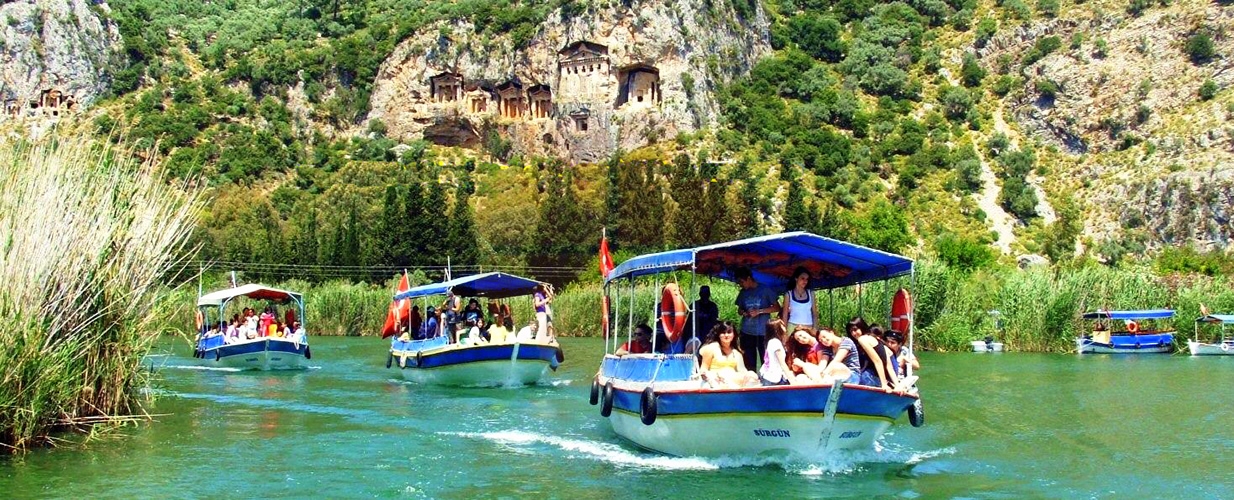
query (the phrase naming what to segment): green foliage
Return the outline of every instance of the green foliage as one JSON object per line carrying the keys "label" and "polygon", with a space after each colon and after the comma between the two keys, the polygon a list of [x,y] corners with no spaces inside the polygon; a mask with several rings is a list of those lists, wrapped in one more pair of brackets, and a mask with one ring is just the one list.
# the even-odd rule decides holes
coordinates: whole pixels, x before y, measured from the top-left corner
{"label": "green foliage", "polygon": [[1189,246],[1174,246],[1163,248],[1153,261],[1154,267],[1159,273],[1167,274],[1172,273],[1201,274],[1209,276],[1229,276],[1234,273],[1234,258],[1220,250],[1201,252]]}
{"label": "green foliage", "polygon": [[940,261],[951,267],[965,271],[971,271],[992,265],[996,260],[994,252],[988,245],[970,238],[963,237],[950,233],[945,233],[935,241],[934,247]]}
{"label": "green foliage", "polygon": [[1200,31],[1189,37],[1185,45],[1185,52],[1193,63],[1198,64],[1204,64],[1212,60],[1216,55],[1215,45],[1210,34],[1206,31]]}
{"label": "green foliage", "polygon": [[945,85],[940,87],[938,99],[943,108],[946,117],[954,121],[963,121],[967,116],[973,105],[973,98],[971,93],[966,89],[949,85]]}
{"label": "green foliage", "polygon": [[857,215],[850,214],[845,223],[846,229],[851,235],[851,241],[866,246],[894,253],[898,253],[914,241],[908,230],[907,218],[904,211],[885,201],[879,200],[861,214]]}
{"label": "green foliage", "polygon": [[1060,7],[1059,0],[1038,0],[1037,7],[1038,12],[1039,12],[1046,17],[1051,18],[1057,17]]}
{"label": "green foliage", "polygon": [[598,242],[599,227],[581,205],[573,181],[573,172],[560,162],[551,162],[543,167],[544,195],[540,203],[533,248],[529,256],[529,264],[540,266],[577,266],[594,255],[595,246]]}
{"label": "green foliage", "polygon": [[970,53],[965,53],[961,68],[961,78],[965,87],[974,87],[979,86],[987,74],[986,70],[982,67],[976,57]]}
{"label": "green foliage", "polygon": [[809,13],[795,16],[790,19],[788,25],[788,35],[790,40],[815,58],[829,62],[838,62],[844,57],[845,45],[841,39],[843,27],[837,20],[831,17]]}
{"label": "green foliage", "polygon": [[985,46],[993,37],[997,31],[998,25],[997,21],[992,17],[985,17],[977,24],[976,35],[976,46],[980,48]]}
{"label": "green foliage", "polygon": [[1138,16],[1142,14],[1144,10],[1152,6],[1152,0],[1130,0],[1126,9],[1128,13],[1134,16]]}
{"label": "green foliage", "polygon": [[1018,86],[1019,82],[1018,79],[1010,75],[1000,75],[996,80],[991,90],[997,95],[1001,97],[1005,96]]}
{"label": "green foliage", "polygon": [[1204,81],[1198,92],[1200,99],[1206,101],[1214,98],[1218,90],[1217,84],[1213,79],[1209,78]]}
{"label": "green foliage", "polygon": [[1025,53],[1022,59],[1023,66],[1030,66],[1060,48],[1062,44],[1061,39],[1057,36],[1049,36],[1037,40],[1033,47]]}
{"label": "green foliage", "polygon": [[1037,91],[1044,97],[1052,99],[1056,97],[1060,90],[1058,84],[1051,80],[1046,78],[1042,78],[1035,81],[1034,85]]}

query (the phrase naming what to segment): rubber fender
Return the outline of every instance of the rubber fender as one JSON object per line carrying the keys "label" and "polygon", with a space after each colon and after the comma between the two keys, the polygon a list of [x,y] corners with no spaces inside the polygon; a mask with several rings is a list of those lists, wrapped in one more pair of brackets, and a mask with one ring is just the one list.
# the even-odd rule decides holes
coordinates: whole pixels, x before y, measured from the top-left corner
{"label": "rubber fender", "polygon": [[921,399],[917,399],[908,409],[908,415],[910,423],[913,427],[922,427],[925,422],[925,417]]}
{"label": "rubber fender", "polygon": [[311,352],[311,348],[307,346],[305,348],[305,358],[311,360],[312,358]]}
{"label": "rubber fender", "polygon": [[612,410],[614,390],[612,382],[608,381],[604,386],[601,399],[601,409],[600,413],[602,417],[610,417]]}
{"label": "rubber fender", "polygon": [[388,357],[387,361],[386,366],[387,369],[391,368],[393,361],[394,356],[392,352],[390,352],[389,354],[388,352]]}
{"label": "rubber fender", "polygon": [[219,361],[221,358],[221,349],[216,348],[215,351],[215,361]]}
{"label": "rubber fender", "polygon": [[646,387],[642,393],[640,401],[640,420],[645,425],[652,425],[655,421],[657,417],[658,406],[657,397],[654,391],[651,387]]}
{"label": "rubber fender", "polygon": [[599,400],[600,386],[598,378],[594,378],[591,386],[589,398],[589,404],[594,406],[598,404]]}

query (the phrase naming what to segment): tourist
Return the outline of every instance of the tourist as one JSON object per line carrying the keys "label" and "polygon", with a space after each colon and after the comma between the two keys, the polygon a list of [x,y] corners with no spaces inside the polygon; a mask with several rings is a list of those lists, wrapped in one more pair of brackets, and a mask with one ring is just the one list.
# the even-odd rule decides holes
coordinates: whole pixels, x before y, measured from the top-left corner
{"label": "tourist", "polygon": [[627,354],[644,354],[652,352],[651,338],[652,332],[652,328],[644,323],[636,326],[634,330],[632,339],[622,344],[614,353],[617,356],[623,356]]}
{"label": "tourist", "polygon": [[225,331],[226,338],[225,340],[229,343],[236,342],[239,338],[240,322],[239,315],[233,315]]}
{"label": "tourist", "polygon": [[[689,329],[688,333],[690,338],[687,342],[687,351],[690,345],[701,346],[703,340],[714,326],[719,317],[718,305],[711,300],[710,286],[704,285],[699,288],[699,298],[693,304],[690,320],[687,324]],[[689,352],[696,352],[698,347],[696,347]]]}
{"label": "tourist", "polygon": [[265,336],[270,337],[283,337],[282,326],[280,322],[275,320],[267,324]]}
{"label": "tourist", "polygon": [[810,330],[805,328],[797,328],[788,337],[786,352],[790,365],[788,382],[794,385],[807,384],[818,384],[824,382],[822,373],[829,360],[818,341]]}
{"label": "tourist", "polygon": [[748,357],[744,360],[746,369],[753,372],[756,367],[757,358],[761,358],[765,343],[764,339],[767,324],[772,314],[780,312],[777,295],[768,288],[758,284],[754,279],[749,268],[742,267],[735,271],[734,276],[741,287],[735,302],[742,317],[740,343],[741,349],[749,353]]}
{"label": "tourist", "polygon": [[817,337],[819,347],[824,357],[828,360],[822,371],[824,381],[837,381],[841,383],[859,383],[859,378],[856,371],[860,366],[855,343],[846,337],[842,337],[826,327],[818,329]]}
{"label": "tourist", "polygon": [[479,301],[475,298],[471,298],[469,301],[462,314],[462,323],[470,323],[471,325],[475,325],[482,319],[483,315]]}
{"label": "tourist", "polygon": [[919,362],[908,346],[903,343],[904,337],[901,332],[895,330],[891,330],[886,333],[884,342],[891,352],[891,360],[898,376],[902,378],[909,376],[907,370],[910,366],[913,371],[920,369]]}
{"label": "tourist", "polygon": [[269,336],[269,327],[274,321],[275,315],[274,315],[272,306],[267,306],[259,317],[258,326],[258,330],[261,336]]}
{"label": "tourist", "polygon": [[304,329],[299,321],[294,321],[293,326],[291,337],[294,342],[301,343],[306,341],[306,333]]}
{"label": "tourist", "polygon": [[449,337],[449,342],[454,343],[458,340],[457,335],[459,328],[460,316],[462,312],[461,307],[461,298],[457,296],[452,292],[447,292],[447,296],[440,309],[441,317],[440,322],[444,331]]}
{"label": "tourist", "polygon": [[793,273],[793,287],[784,294],[784,306],[780,313],[780,319],[787,323],[787,331],[793,331],[800,327],[807,327],[813,331],[815,327],[815,318],[817,318],[817,302],[813,293],[809,288],[809,284],[811,277],[810,273],[803,267],[797,267]]}
{"label": "tourist", "polygon": [[423,322],[423,318],[418,305],[413,305],[409,313],[409,317],[407,323],[407,330],[415,335],[421,330],[421,326]]}
{"label": "tourist", "polygon": [[727,322],[715,324],[709,335],[707,344],[703,346],[700,352],[702,356],[702,364],[700,370],[702,379],[713,388],[728,388],[758,385],[758,376],[752,370],[747,370],[746,365],[743,361],[743,354],[735,338],[736,334],[733,325]]}
{"label": "tourist", "polygon": [[536,340],[541,340],[548,336],[548,304],[550,300],[547,288],[543,283],[536,286],[533,297],[537,327],[536,332]]}
{"label": "tourist", "polygon": [[894,383],[893,374],[889,374],[887,368],[888,362],[886,348],[876,336],[868,334],[871,330],[862,318],[858,317],[850,321],[847,326],[849,337],[856,343],[859,363],[858,372],[861,385],[880,388],[887,392],[892,392]]}
{"label": "tourist", "polygon": [[762,366],[759,371],[760,380],[763,385],[785,385],[789,383],[788,376],[792,371],[786,363],[786,354],[784,343],[788,338],[783,321],[777,319],[769,322],[766,335],[768,342],[766,347]]}
{"label": "tourist", "polygon": [[490,343],[503,343],[510,342],[513,331],[513,321],[509,318],[502,318],[500,322],[496,321],[499,316],[494,316],[494,325],[489,328]]}
{"label": "tourist", "polygon": [[536,334],[537,322],[535,318],[532,318],[528,325],[519,330],[516,336],[516,340],[519,342],[524,342],[533,340]]}
{"label": "tourist", "polygon": [[426,318],[418,334],[417,339],[425,339],[434,338],[440,335],[441,331],[440,330],[439,316],[436,310],[433,306],[428,306],[426,310]]}

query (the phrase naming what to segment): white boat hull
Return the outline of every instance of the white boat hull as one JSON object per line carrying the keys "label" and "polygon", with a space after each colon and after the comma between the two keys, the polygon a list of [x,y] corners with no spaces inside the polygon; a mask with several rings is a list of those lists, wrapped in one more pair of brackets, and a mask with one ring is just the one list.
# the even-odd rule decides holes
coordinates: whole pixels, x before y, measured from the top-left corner
{"label": "white boat hull", "polygon": [[208,365],[234,368],[244,370],[290,370],[306,368],[307,345],[276,338],[262,338],[238,343],[224,345],[204,352],[202,357]]}
{"label": "white boat hull", "polygon": [[1149,345],[1137,349],[1121,348],[1112,347],[1108,345],[1090,342],[1085,339],[1077,339],[1077,351],[1082,354],[1140,354],[1169,353],[1173,351],[1173,347],[1170,343],[1163,346]]}
{"label": "white boat hull", "polygon": [[996,342],[988,344],[983,341],[972,341],[971,345],[972,345],[973,352],[1004,352],[1004,343]]}
{"label": "white boat hull", "polygon": [[550,363],[542,360],[494,360],[492,361],[478,361],[428,368],[408,368],[400,370],[405,379],[416,383],[453,386],[482,387],[527,385],[535,384],[548,373]]}
{"label": "white boat hull", "polygon": [[814,460],[825,456],[827,452],[838,450],[869,450],[893,422],[888,418],[838,414],[829,429],[823,413],[780,415],[768,413],[673,416],[661,416],[650,426],[642,424],[639,414],[615,408],[609,419],[615,433],[645,449],[678,456],[720,457],[725,456],[758,457],[786,460]]}
{"label": "white boat hull", "polygon": [[1211,355],[1234,355],[1234,341],[1230,342],[1226,342],[1219,344],[1202,343],[1195,341],[1189,341],[1188,346],[1192,356]]}

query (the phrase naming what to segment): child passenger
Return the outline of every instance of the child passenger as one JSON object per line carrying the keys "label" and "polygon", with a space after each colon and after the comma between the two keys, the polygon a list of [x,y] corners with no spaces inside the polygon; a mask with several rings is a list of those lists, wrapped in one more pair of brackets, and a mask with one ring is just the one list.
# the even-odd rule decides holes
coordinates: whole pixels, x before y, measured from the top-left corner
{"label": "child passenger", "polygon": [[767,327],[767,336],[768,340],[764,355],[763,363],[759,371],[760,379],[763,385],[785,385],[790,383],[789,377],[793,372],[786,362],[786,353],[784,343],[788,338],[783,321],[779,319],[770,320]]}

